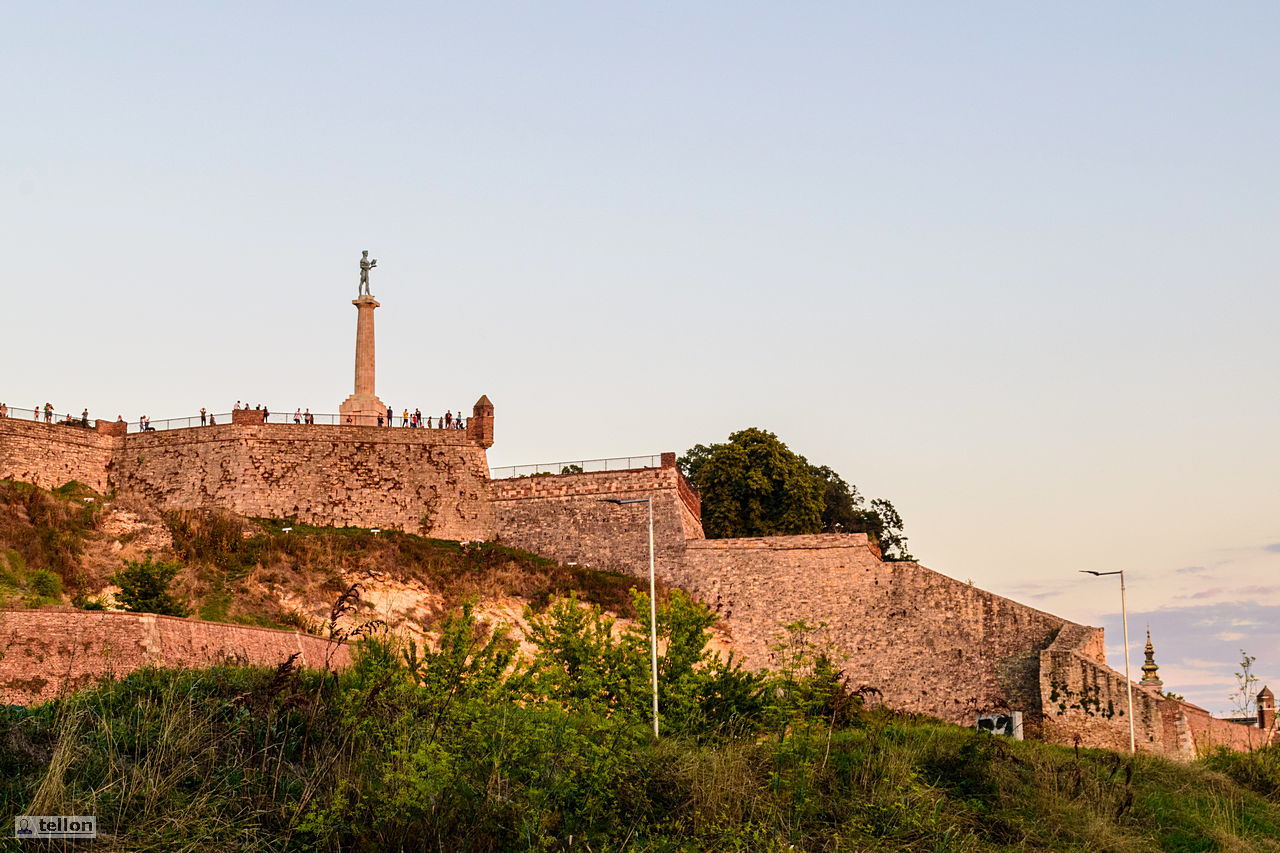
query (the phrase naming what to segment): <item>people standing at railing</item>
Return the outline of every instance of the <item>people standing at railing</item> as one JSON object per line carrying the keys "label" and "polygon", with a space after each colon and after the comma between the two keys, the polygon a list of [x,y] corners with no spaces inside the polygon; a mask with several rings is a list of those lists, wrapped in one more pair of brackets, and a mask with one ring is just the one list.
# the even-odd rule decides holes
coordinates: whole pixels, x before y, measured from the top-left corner
{"label": "people standing at railing", "polygon": [[444,428],[449,429],[452,425],[453,416],[451,410],[447,410],[447,411],[443,418]]}
{"label": "people standing at railing", "polygon": [[216,425],[216,421],[215,416],[211,413],[209,416],[209,422],[208,422],[210,426]]}
{"label": "people standing at railing", "polygon": [[[389,405],[386,410],[385,421],[385,426],[391,426],[394,414],[392,409]],[[378,425],[382,425],[381,423]]]}
{"label": "people standing at railing", "polygon": [[44,406],[44,419],[45,423],[51,423],[53,419],[53,408],[51,404],[47,402]]}
{"label": "people standing at railing", "polygon": [[6,405],[2,402],[0,402],[0,418],[8,418],[8,409]]}
{"label": "people standing at railing", "polygon": [[89,413],[86,407],[82,412],[81,419],[81,426],[87,428],[89,425]]}
{"label": "people standing at railing", "polygon": [[309,408],[304,410],[303,417],[304,423],[308,425],[314,424],[314,416],[309,412]]}
{"label": "people standing at railing", "polygon": [[206,409],[202,406],[199,413],[200,415],[200,425],[205,427],[207,420],[207,416]]}
{"label": "people standing at railing", "polygon": [[294,413],[293,420],[295,424],[302,424],[302,416],[300,408],[296,408]]}

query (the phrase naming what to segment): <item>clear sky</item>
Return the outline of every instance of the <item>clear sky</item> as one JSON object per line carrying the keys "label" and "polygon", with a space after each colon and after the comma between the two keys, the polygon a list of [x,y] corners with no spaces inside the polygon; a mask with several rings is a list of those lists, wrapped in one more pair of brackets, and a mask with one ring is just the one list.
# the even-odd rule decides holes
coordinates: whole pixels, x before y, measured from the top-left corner
{"label": "clear sky", "polygon": [[7,268],[0,401],[131,419],[229,410],[236,400],[330,413],[350,391],[358,253],[377,257],[379,393],[392,407],[455,412],[487,393],[498,410],[494,465],[677,451],[758,425],[902,511],[914,554],[932,568],[1078,621],[1107,626],[1112,665],[1121,666],[1117,585],[1076,571],[1128,569],[1136,646],[1150,621],[1167,687],[1223,711],[1240,647],[1257,656],[1259,675],[1280,687],[1280,157],[1280,6],[1274,3],[879,3],[43,3],[9,4],[0,61],[0,245]]}

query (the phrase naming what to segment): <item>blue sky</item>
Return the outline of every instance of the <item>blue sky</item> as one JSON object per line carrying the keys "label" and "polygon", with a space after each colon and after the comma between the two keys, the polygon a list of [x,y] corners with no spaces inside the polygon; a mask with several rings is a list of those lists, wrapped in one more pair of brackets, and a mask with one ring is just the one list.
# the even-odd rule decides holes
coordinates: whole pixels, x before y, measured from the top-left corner
{"label": "blue sky", "polygon": [[1257,656],[1260,674],[1280,683],[1280,478],[1279,317],[1280,108],[1276,4],[1088,3],[1055,9],[1019,4],[546,3],[469,5],[425,3],[26,4],[6,10],[7,47],[1,54],[0,241],[9,274],[0,401],[160,419],[245,400],[331,412],[350,391],[356,262],[363,248],[378,258],[379,392],[392,406],[455,411],[487,393],[497,406],[496,465],[682,450],[760,425],[903,512],[914,553],[930,567],[1118,635],[1114,592],[1077,569],[1128,569],[1133,612],[1149,614],[1166,671],[1187,670],[1189,697],[1222,711],[1240,646]]}

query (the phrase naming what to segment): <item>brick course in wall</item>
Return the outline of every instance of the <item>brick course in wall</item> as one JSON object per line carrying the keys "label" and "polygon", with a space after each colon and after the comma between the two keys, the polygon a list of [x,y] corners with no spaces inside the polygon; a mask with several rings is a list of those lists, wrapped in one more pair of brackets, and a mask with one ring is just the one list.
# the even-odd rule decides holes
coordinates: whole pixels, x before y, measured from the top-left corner
{"label": "brick course in wall", "polygon": [[311,668],[344,667],[351,661],[348,646],[303,633],[144,614],[109,612],[42,610],[0,610],[0,704],[33,704],[88,685],[104,676],[122,676],[144,666],[203,666],[221,662],[274,666],[298,652],[298,664]]}

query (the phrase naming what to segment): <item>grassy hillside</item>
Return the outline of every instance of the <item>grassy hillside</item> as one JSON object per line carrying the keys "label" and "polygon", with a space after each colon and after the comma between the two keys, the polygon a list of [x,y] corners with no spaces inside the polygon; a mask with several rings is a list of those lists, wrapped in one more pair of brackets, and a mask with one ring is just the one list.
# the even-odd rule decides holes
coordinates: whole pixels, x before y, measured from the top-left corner
{"label": "grassy hillside", "polygon": [[503,637],[489,635],[464,611],[447,624],[437,650],[369,640],[354,668],[341,674],[243,668],[137,672],[121,681],[26,711],[0,711],[0,812],[98,815],[104,850],[557,850],[1278,851],[1280,843],[1280,753],[1219,757],[1190,766],[1147,757],[1006,741],[948,724],[867,707],[844,684],[801,624],[779,640],[777,673],[748,674],[705,651],[710,616],[676,592],[661,607],[663,737],[655,741],[649,728],[647,627],[642,620],[621,633],[611,631],[608,617],[573,600],[553,603],[530,627],[537,654],[525,662]]}

